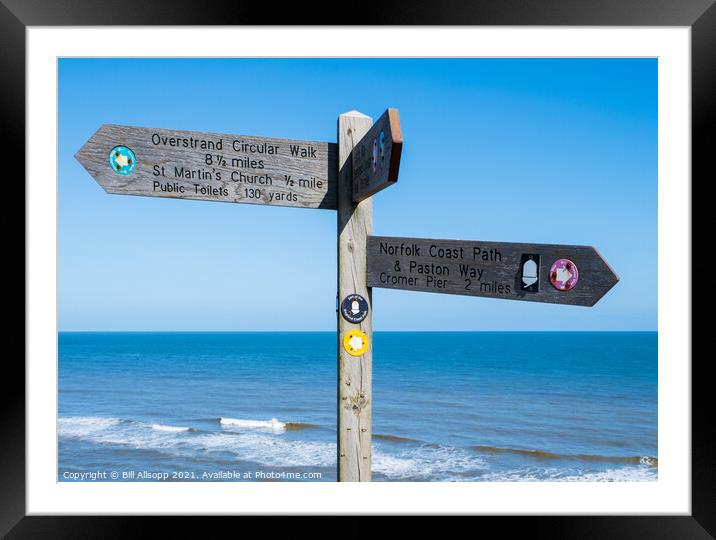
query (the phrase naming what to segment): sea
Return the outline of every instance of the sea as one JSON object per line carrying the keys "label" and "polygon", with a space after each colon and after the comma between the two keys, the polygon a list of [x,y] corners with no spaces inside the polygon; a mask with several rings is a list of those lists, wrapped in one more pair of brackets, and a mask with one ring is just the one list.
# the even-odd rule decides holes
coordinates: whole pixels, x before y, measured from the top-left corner
{"label": "sea", "polygon": [[[373,481],[655,481],[658,476],[657,416],[657,332],[375,332],[373,348]],[[58,481],[336,481],[337,341],[335,332],[103,333],[60,332],[58,338]]]}

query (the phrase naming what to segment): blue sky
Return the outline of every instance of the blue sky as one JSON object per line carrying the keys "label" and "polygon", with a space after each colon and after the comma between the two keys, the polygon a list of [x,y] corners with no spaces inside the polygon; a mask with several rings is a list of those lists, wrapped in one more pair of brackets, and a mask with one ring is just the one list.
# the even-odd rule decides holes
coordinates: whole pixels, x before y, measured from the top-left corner
{"label": "blue sky", "polygon": [[60,59],[59,68],[58,286],[59,330],[335,330],[336,252],[336,217],[333,211],[107,195],[72,156],[102,123],[108,123],[300,139],[336,141],[336,116],[353,108],[376,118],[389,106],[399,108],[404,141],[399,182],[374,196],[374,233],[378,235],[594,245],[620,276],[620,282],[592,308],[380,289],[374,289],[374,330],[656,330],[657,318],[657,59]]}

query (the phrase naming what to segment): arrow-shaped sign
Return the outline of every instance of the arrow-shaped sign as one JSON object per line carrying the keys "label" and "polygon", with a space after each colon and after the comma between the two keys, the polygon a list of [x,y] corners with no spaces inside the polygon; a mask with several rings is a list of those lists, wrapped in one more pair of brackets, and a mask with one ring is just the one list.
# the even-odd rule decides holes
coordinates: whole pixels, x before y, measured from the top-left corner
{"label": "arrow-shaped sign", "polygon": [[398,289],[551,303],[592,306],[618,282],[618,277],[593,247],[584,246],[445,240],[373,236],[368,238],[367,251],[367,286],[372,287]]}
{"label": "arrow-shaped sign", "polygon": [[402,133],[397,109],[389,108],[378,120],[356,145],[353,151],[353,201],[358,202],[395,183],[398,178],[399,168],[402,149]]}
{"label": "arrow-shaped sign", "polygon": [[311,208],[337,209],[337,145],[333,143],[171,130],[104,124],[76,154],[76,158],[108,193]]}

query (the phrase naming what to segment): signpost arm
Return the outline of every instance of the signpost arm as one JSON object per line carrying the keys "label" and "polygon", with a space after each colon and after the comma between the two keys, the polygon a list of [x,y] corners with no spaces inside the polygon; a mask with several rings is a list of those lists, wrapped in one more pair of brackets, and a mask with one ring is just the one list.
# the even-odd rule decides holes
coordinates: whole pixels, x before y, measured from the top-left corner
{"label": "signpost arm", "polygon": [[[356,111],[340,114],[338,121],[338,212],[337,217],[338,231],[338,294],[339,302],[351,294],[359,294],[368,301],[368,315],[358,324],[351,323],[338,313],[338,410],[337,419],[338,481],[371,481],[372,393],[372,304],[371,289],[367,287],[367,238],[372,232],[372,200],[368,198],[358,203],[353,203],[351,151],[374,123],[371,118]],[[368,339],[368,349],[360,356],[352,356],[344,349],[343,340],[350,330],[359,330],[365,333]]]}

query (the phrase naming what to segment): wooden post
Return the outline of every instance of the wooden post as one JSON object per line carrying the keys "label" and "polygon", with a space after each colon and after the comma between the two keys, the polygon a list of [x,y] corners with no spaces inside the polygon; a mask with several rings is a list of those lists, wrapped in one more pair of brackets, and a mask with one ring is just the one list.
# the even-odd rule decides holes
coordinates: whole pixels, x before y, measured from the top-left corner
{"label": "wooden post", "polygon": [[[371,481],[372,393],[372,308],[371,289],[367,287],[367,258],[366,254],[367,238],[372,232],[372,202],[370,197],[358,203],[353,203],[351,151],[373,124],[373,119],[354,110],[340,115],[338,121],[338,277],[338,404],[337,419],[338,481]],[[340,314],[340,304],[349,294],[360,294],[369,304],[368,314],[362,322],[353,325]],[[343,340],[346,333],[352,330],[360,330],[368,336],[368,348],[362,356],[352,356],[344,349]]]}

